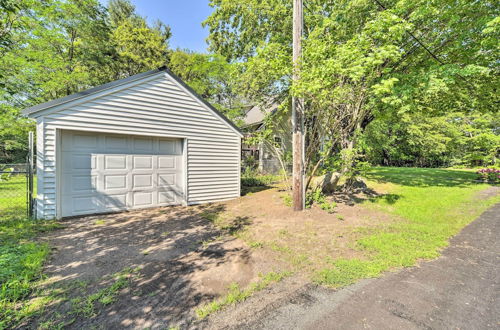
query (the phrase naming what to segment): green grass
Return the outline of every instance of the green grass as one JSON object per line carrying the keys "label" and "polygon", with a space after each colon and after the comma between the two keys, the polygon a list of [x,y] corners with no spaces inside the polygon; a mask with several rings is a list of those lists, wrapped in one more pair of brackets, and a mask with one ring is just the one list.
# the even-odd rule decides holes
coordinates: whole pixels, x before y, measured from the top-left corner
{"label": "green grass", "polygon": [[8,181],[0,181],[0,218],[10,216],[16,217],[20,215],[18,214],[25,215],[26,213],[26,178],[23,174],[10,177]]}
{"label": "green grass", "polygon": [[205,318],[211,314],[231,305],[244,301],[256,292],[260,291],[272,284],[280,281],[291,274],[288,272],[271,272],[264,275],[262,275],[259,281],[252,283],[245,289],[241,289],[238,284],[234,283],[229,287],[229,292],[221,298],[213,301],[200,308],[195,310],[197,316],[201,319]]}
{"label": "green grass", "polygon": [[0,329],[14,325],[22,319],[35,313],[43,307],[44,302],[40,300],[27,300],[36,288],[37,281],[42,278],[42,266],[49,253],[49,246],[45,243],[36,242],[34,238],[40,233],[57,228],[58,224],[54,222],[36,222],[26,218],[26,178],[22,176],[13,176],[7,181],[0,181]]}
{"label": "green grass", "polygon": [[42,279],[42,266],[49,253],[49,246],[45,243],[40,243],[33,240],[36,235],[42,232],[58,227],[57,223],[51,222],[35,222],[19,216],[20,217],[0,217],[0,329],[16,323],[25,317],[30,316],[39,309],[28,301],[29,295],[35,290],[37,280]]}
{"label": "green grass", "polygon": [[138,268],[135,269],[127,268],[122,271],[113,275],[114,281],[110,286],[104,288],[93,294],[88,295],[84,297],[78,297],[71,300],[72,305],[73,307],[72,314],[79,316],[92,317],[98,315],[97,306],[99,302],[102,306],[106,306],[116,301],[119,292],[130,284],[129,279],[132,274],[138,272]]}
{"label": "green grass", "polygon": [[356,249],[364,252],[365,259],[343,259],[329,260],[330,266],[318,272],[315,278],[317,282],[331,286],[338,287],[350,284],[361,278],[375,277],[388,270],[399,267],[414,266],[419,259],[429,259],[439,256],[440,250],[448,245],[448,240],[488,208],[500,201],[499,195],[486,199],[479,199],[476,194],[490,186],[475,182],[476,175],[472,172],[464,170],[404,168],[375,168],[368,173],[369,186],[387,192],[369,199],[363,203],[366,207],[373,208],[397,216],[400,220],[387,225],[383,225],[367,231],[366,235],[359,239],[356,244]]}

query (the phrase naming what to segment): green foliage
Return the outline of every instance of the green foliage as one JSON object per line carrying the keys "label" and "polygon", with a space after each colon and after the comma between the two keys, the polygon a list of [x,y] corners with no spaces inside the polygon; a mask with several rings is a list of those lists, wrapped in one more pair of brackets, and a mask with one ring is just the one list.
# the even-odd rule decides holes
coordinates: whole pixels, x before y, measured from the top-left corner
{"label": "green foliage", "polygon": [[496,163],[500,152],[500,137],[498,127],[499,123],[497,116],[490,114],[480,114],[468,115],[456,112],[451,112],[443,116],[431,117],[420,114],[395,114],[374,120],[368,127],[362,139],[361,145],[368,160],[374,164],[386,165],[431,167],[452,166],[467,166],[471,167],[485,165],[492,165]]}
{"label": "green foliage", "polygon": [[388,270],[398,267],[411,267],[420,259],[436,258],[440,250],[448,244],[448,239],[457,233],[489,207],[500,201],[500,195],[484,200],[479,199],[474,196],[482,190],[486,189],[488,185],[475,183],[475,173],[468,171],[410,168],[375,168],[367,174],[372,184],[383,185],[385,190],[389,190],[388,194],[375,197],[365,202],[366,207],[374,208],[398,216],[401,221],[372,228],[362,235],[356,242],[356,249],[364,253],[364,259],[329,259],[330,265],[316,273],[315,280],[320,283],[331,286],[338,287],[350,284],[361,278],[375,277]]}
{"label": "green foliage", "polygon": [[317,204],[321,209],[326,211],[329,213],[334,213],[335,209],[337,205],[336,202],[332,201],[328,201],[326,197],[321,190],[322,189],[317,189],[312,191],[308,191],[306,195],[306,200],[305,202],[306,208],[311,208],[313,204]]}
{"label": "green foliage", "polygon": [[256,171],[248,168],[241,174],[241,182],[242,186],[250,187],[263,186],[268,186],[272,184],[280,181],[280,176],[276,175],[266,174],[260,174]]}
{"label": "green foliage", "polygon": [[20,116],[20,110],[35,104],[71,94],[104,83],[166,64],[168,60],[168,40],[170,33],[169,27],[162,23],[157,23],[152,26],[148,25],[145,19],[136,14],[132,5],[126,0],[117,0],[110,3],[109,14],[98,0],[23,0],[17,1],[5,0],[0,2],[0,44],[7,46],[0,48],[0,127],[0,162],[23,162],[26,151],[27,132],[34,129],[33,122]]}
{"label": "green foliage", "polygon": [[48,255],[49,251],[49,246],[45,243],[34,242],[33,239],[38,233],[47,231],[59,227],[55,222],[45,222],[39,223],[20,217],[16,218],[9,216],[7,217],[0,217],[0,328],[6,328],[17,323],[24,317],[31,313],[30,308],[25,308],[28,303],[28,297],[36,289],[36,281],[42,277],[42,266]]}
{"label": "green foliage", "polygon": [[[308,146],[306,164],[308,174],[332,154],[357,148],[359,143],[371,144],[369,138],[363,139],[365,127],[375,118],[380,126],[390,127],[397,121],[389,119],[393,114],[398,118],[404,117],[408,126],[401,129],[408,139],[403,145],[394,144],[398,155],[395,163],[434,166],[453,163],[474,164],[494,160],[498,153],[497,132],[483,130],[479,135],[469,134],[465,147],[448,148],[449,132],[443,132],[437,122],[451,113],[459,113],[462,118],[479,118],[488,113],[496,114],[498,101],[498,34],[499,28],[498,11],[492,1],[423,1],[396,0],[384,1],[384,8],[375,1],[360,1],[344,0],[331,2],[315,1],[308,3],[304,12],[304,36],[300,78],[292,87],[291,2],[283,0],[264,1],[252,0],[212,0],[213,12],[204,23],[211,31],[208,39],[211,49],[239,63],[242,92],[249,98],[265,101],[276,99],[285,105],[292,95],[303,97],[306,101],[305,108]],[[370,159],[380,159],[380,153],[385,152],[382,146],[370,146]],[[380,137],[392,142],[398,136],[379,129]],[[348,170],[354,165],[346,158],[342,170]],[[422,124],[410,125],[413,118]],[[429,125],[433,136],[426,136]],[[462,127],[462,134],[468,135],[468,131]],[[454,129],[447,124],[444,129]],[[288,106],[278,110],[286,111]],[[457,149],[461,155],[455,156]]]}
{"label": "green foliage", "polygon": [[484,169],[480,169],[476,172],[481,180],[485,182],[496,183],[500,183],[500,169],[490,168],[482,168]]}
{"label": "green foliage", "polygon": [[285,194],[281,196],[282,199],[284,204],[286,205],[284,206],[290,207],[292,206],[293,200],[291,195],[289,194]]}
{"label": "green foliage", "polygon": [[234,64],[229,64],[223,56],[212,54],[204,54],[181,50],[177,49],[171,53],[170,58],[169,66],[172,71],[180,77],[201,96],[210,102],[220,111],[230,119],[239,123],[243,115],[244,105],[236,90],[236,81],[238,73]]}
{"label": "green foliage", "polygon": [[93,294],[91,294],[85,297],[78,297],[71,300],[72,306],[72,314],[88,317],[93,317],[99,314],[96,308],[97,302],[104,306],[108,305],[116,301],[117,296],[121,290],[130,284],[129,279],[130,275],[138,271],[139,269],[127,268],[113,275],[114,281],[110,286],[104,288]]}

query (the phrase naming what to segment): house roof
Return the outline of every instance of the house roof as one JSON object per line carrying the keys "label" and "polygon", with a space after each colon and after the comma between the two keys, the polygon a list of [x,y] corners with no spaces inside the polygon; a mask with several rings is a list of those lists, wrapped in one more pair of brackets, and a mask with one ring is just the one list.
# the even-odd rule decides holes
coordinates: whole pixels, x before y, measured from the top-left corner
{"label": "house roof", "polygon": [[243,134],[239,128],[230,120],[202,97],[190,87],[179,77],[166,67],[160,67],[160,68],[137,74],[129,77],[114,81],[101,85],[76,93],[57,99],[40,104],[27,108],[22,111],[24,115],[36,117],[35,113],[48,109],[97,93],[101,91],[122,85],[154,75],[158,74],[162,72],[166,73],[170,76],[190,93],[200,101],[237,132],[241,137]]}
{"label": "house roof", "polygon": [[244,120],[245,126],[250,126],[262,123],[266,115],[276,110],[278,104],[274,103],[269,103],[271,104],[265,104],[264,106],[256,105],[252,107],[247,111],[243,120]]}

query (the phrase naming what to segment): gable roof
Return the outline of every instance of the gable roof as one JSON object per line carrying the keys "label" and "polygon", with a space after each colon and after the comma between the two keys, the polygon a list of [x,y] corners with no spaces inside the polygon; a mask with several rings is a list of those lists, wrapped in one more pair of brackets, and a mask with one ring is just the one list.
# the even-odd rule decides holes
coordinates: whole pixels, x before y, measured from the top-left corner
{"label": "gable roof", "polygon": [[198,94],[181,79],[165,66],[160,68],[137,74],[129,77],[114,81],[98,86],[76,93],[57,99],[33,106],[22,110],[22,113],[30,117],[39,117],[35,115],[42,111],[92,95],[102,91],[130,83],[134,81],[139,80],[158,74],[162,72],[167,74],[190,93],[194,97],[217,116],[221,119],[237,133],[238,135],[243,136],[243,134],[239,128],[230,120],[202,97]]}
{"label": "gable roof", "polygon": [[251,126],[262,123],[266,115],[270,113],[274,113],[278,108],[279,104],[275,102],[270,103],[262,105],[256,105],[249,109],[246,113],[244,119],[245,127]]}

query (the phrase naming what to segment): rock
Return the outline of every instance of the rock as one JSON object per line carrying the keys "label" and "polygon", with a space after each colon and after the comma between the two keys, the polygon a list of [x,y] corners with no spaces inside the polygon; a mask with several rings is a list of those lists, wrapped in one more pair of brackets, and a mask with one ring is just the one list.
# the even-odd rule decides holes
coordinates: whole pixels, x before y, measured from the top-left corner
{"label": "rock", "polygon": [[321,189],[323,193],[331,193],[336,189],[338,181],[339,181],[340,177],[340,173],[336,172],[328,172],[327,174],[320,176],[314,177],[312,178],[310,186],[312,190]]}

